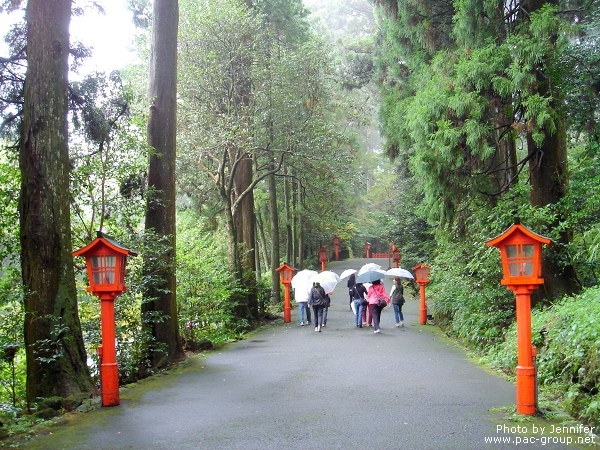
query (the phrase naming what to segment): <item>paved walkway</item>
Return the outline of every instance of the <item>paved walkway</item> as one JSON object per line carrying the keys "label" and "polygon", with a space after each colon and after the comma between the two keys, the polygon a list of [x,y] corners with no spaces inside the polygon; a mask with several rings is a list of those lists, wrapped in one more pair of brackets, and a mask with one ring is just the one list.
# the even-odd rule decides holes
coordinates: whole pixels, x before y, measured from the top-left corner
{"label": "paved walkway", "polygon": [[[410,299],[405,306],[406,329],[395,328],[392,308],[386,308],[382,315],[382,333],[374,334],[372,328],[355,329],[344,282],[334,292],[327,327],[317,334],[312,327],[299,327],[296,308],[292,312],[293,323],[274,325],[259,331],[246,340],[192,359],[181,367],[128,388],[121,388],[121,405],[78,415],[70,424],[54,428],[51,435],[37,437],[26,448],[61,449],[226,449],[230,450],[299,449],[502,449],[506,448],[547,449],[579,448],[575,444],[559,443],[548,422],[542,420],[514,422],[504,417],[515,402],[515,386],[471,362],[463,351],[445,338],[435,326],[420,326],[418,299]],[[327,268],[340,273],[343,269],[360,267],[367,260],[354,260],[351,267],[342,262],[330,264]],[[392,281],[388,279],[385,284],[389,291]],[[387,260],[375,261],[387,267]]]}

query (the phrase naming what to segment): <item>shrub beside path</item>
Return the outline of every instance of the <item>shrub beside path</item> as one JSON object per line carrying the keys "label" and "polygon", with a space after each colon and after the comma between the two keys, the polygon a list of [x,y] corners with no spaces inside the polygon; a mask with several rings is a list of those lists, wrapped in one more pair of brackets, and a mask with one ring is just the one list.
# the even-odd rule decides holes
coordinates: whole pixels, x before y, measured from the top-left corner
{"label": "shrub beside path", "polygon": [[[471,362],[463,350],[447,339],[434,325],[420,326],[418,298],[408,300],[404,307],[406,328],[395,328],[392,307],[383,310],[381,334],[374,334],[372,328],[357,329],[354,324],[344,279],[334,292],[326,328],[319,334],[311,327],[300,327],[296,308],[292,312],[292,323],[279,322],[251,334],[247,339],[192,358],[164,374],[121,389],[121,405],[69,416],[66,424],[54,427],[49,434],[33,439],[22,448],[65,449],[226,449],[230,450],[301,449],[502,449],[506,448],[545,449],[582,448],[575,443],[580,433],[553,433],[551,427],[561,425],[541,418],[522,421],[511,420],[509,412],[514,409],[515,385]],[[327,269],[339,273],[348,268],[358,268],[368,260],[329,263]],[[388,260],[369,260],[387,267]],[[392,280],[386,277],[388,293]]]}

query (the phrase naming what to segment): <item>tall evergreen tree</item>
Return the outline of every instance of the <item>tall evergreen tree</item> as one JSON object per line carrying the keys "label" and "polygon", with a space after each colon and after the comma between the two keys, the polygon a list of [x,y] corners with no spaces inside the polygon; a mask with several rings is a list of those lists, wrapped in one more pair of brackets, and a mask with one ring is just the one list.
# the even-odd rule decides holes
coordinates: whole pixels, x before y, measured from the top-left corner
{"label": "tall evergreen tree", "polygon": [[20,207],[21,264],[24,289],[25,318],[24,331],[27,360],[27,401],[30,406],[42,397],[80,395],[89,397],[94,391],[89,372],[79,319],[73,266],[70,213],[68,135],[67,119],[69,40],[69,27],[71,15],[71,0],[29,0],[26,9],[27,32],[27,72],[25,81],[23,119],[20,147],[21,188]]}
{"label": "tall evergreen tree", "polygon": [[177,108],[177,41],[179,14],[178,0],[170,1],[155,1],[153,8],[152,37],[148,96],[151,104],[148,122],[148,145],[153,148],[149,158],[148,183],[150,190],[148,195],[145,228],[165,244],[165,252],[160,255],[145,255],[145,275],[153,280],[148,285],[142,310],[144,321],[149,327],[158,347],[154,348],[150,356],[154,366],[163,364],[181,355],[182,351],[179,332],[176,292],[175,256],[176,240],[175,200],[176,132]]}

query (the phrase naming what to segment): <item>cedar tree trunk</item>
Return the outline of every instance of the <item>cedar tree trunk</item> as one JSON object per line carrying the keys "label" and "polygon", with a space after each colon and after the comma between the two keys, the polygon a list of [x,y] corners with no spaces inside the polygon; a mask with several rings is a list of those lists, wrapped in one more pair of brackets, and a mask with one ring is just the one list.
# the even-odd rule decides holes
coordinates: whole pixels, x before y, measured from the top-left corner
{"label": "cedar tree trunk", "polygon": [[160,367],[182,355],[182,347],[179,336],[178,315],[176,296],[176,263],[175,172],[176,146],[177,39],[179,14],[177,1],[154,0],[149,85],[149,99],[151,103],[147,131],[149,145],[154,149],[149,158],[148,184],[150,193],[148,199],[145,226],[146,230],[153,231],[162,242],[166,243],[167,250],[158,261],[148,256],[145,261],[145,275],[152,275],[155,282],[149,284],[142,310],[145,321],[160,348],[149,355],[153,366]]}
{"label": "cedar tree trunk", "polygon": [[27,364],[27,401],[30,406],[40,398],[54,396],[90,396],[94,391],[89,372],[78,313],[77,298],[73,265],[69,199],[69,168],[67,115],[68,107],[68,80],[69,28],[71,13],[71,0],[29,0],[26,11],[27,29],[27,53],[28,65],[24,90],[24,113],[20,146],[21,191],[20,202],[20,234],[22,275],[24,286],[24,305],[25,311],[24,334]]}

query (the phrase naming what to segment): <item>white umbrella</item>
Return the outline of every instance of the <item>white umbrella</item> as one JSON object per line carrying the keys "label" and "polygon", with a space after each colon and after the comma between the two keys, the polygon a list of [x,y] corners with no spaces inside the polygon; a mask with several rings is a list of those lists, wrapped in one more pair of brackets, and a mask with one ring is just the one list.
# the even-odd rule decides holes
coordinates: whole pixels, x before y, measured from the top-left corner
{"label": "white umbrella", "polygon": [[304,269],[295,274],[291,280],[291,284],[292,288],[296,289],[302,286],[310,286],[312,283],[311,278],[319,272],[312,270]]}
{"label": "white umbrella", "polygon": [[353,269],[347,269],[343,271],[340,276],[340,279],[343,279],[353,274],[357,273],[357,270]]}
{"label": "white umbrella", "polygon": [[381,265],[374,263],[368,263],[364,265],[359,269],[358,274],[359,276],[366,272],[372,271],[376,270],[381,269]]}
{"label": "white umbrella", "polygon": [[323,271],[313,276],[311,279],[312,282],[317,282],[323,287],[324,291],[328,294],[332,292],[335,288],[338,283],[341,279],[337,274],[331,271]]}
{"label": "white umbrella", "polygon": [[385,272],[386,275],[391,276],[396,276],[402,278],[410,279],[414,280],[414,276],[407,270],[402,268],[391,268]]}

